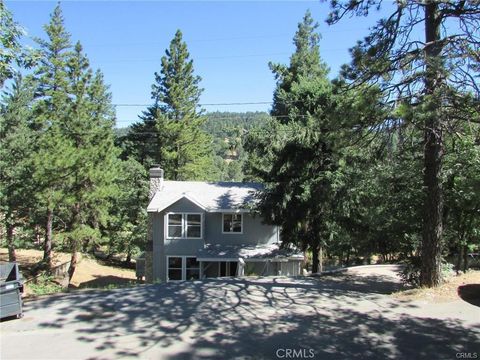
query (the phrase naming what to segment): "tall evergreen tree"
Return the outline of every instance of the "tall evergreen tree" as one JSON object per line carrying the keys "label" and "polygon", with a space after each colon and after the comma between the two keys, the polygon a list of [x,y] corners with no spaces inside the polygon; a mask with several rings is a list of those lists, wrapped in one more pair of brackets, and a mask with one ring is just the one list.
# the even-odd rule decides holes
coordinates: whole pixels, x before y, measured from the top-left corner
{"label": "tall evergreen tree", "polygon": [[89,243],[97,241],[101,237],[100,226],[107,224],[111,199],[117,195],[115,180],[118,174],[117,150],[114,145],[113,120],[113,112],[110,95],[103,81],[103,76],[100,71],[93,75],[87,58],[83,53],[81,44],[77,42],[74,52],[67,65],[67,71],[69,80],[70,102],[68,109],[68,120],[65,124],[64,135],[73,145],[76,151],[72,159],[72,165],[70,171],[71,180],[67,189],[68,197],[66,216],[67,229],[64,235],[68,239],[72,255],[69,274],[71,280],[76,269],[78,258],[78,252],[83,244],[86,249]]}
{"label": "tall evergreen tree", "polygon": [[[200,96],[203,90],[199,86],[201,78],[194,74],[193,62],[190,58],[186,43],[182,40],[182,32],[178,30],[161,60],[161,71],[155,73],[155,82],[152,86],[152,97],[154,104],[145,111],[141,117],[142,123],[134,125],[129,138],[133,143],[153,137],[152,141],[147,142],[147,149],[143,149],[144,144],[136,145],[142,148],[137,152],[141,157],[138,161],[154,161],[159,163],[164,167],[167,178],[178,180],[192,180],[211,179],[213,171],[213,151],[211,138],[203,131],[202,126],[205,120],[197,110]],[[155,134],[151,134],[153,129],[155,123]]]}
{"label": "tall evergreen tree", "polygon": [[318,272],[320,263],[319,251],[331,234],[331,228],[335,175],[338,159],[335,154],[336,138],[340,123],[334,119],[335,107],[335,99],[332,86],[327,77],[327,68],[321,60],[319,52],[319,35],[315,32],[318,25],[314,23],[308,11],[300,24],[294,38],[296,50],[291,57],[289,66],[271,65],[277,81],[272,112],[274,119],[269,128],[253,135],[247,142],[247,147],[253,156],[249,164],[251,172],[266,184],[266,189],[261,193],[259,209],[266,221],[282,226],[282,240],[285,245],[292,243],[313,253],[312,272]]}
{"label": "tall evergreen tree", "polygon": [[126,254],[125,262],[129,264],[134,253],[144,249],[147,235],[147,214],[146,210],[148,203],[148,189],[149,185],[147,172],[142,165],[132,158],[121,162],[121,169],[117,178],[118,195],[112,199],[111,215],[107,231],[110,238],[109,241],[110,253],[122,253]]}
{"label": "tall evergreen tree", "polygon": [[313,80],[326,77],[329,71],[327,66],[322,60],[320,56],[320,51],[319,42],[321,38],[319,33],[315,31],[318,27],[311,15],[310,11],[308,10],[299,24],[298,28],[293,40],[295,47],[295,51],[290,58],[290,64],[287,66],[280,64],[269,63],[269,66],[273,73],[277,82],[274,94],[274,99],[271,112],[271,116],[276,116],[281,121],[288,122],[291,118],[295,118],[296,115],[304,115],[309,109],[303,108],[302,102],[291,98],[292,88],[302,80]]}
{"label": "tall evergreen tree", "polygon": [[40,134],[35,146],[34,171],[33,176],[37,185],[35,194],[38,205],[37,209],[38,217],[43,218],[43,224],[45,231],[44,254],[44,261],[48,267],[52,267],[52,259],[51,255],[53,239],[53,229],[54,215],[66,199],[68,183],[71,178],[71,169],[76,150],[73,142],[64,136],[64,132],[69,121],[68,115],[69,97],[69,81],[67,71],[67,64],[71,56],[70,34],[66,31],[60,5],[57,5],[52,14],[49,22],[44,28],[47,36],[46,40],[36,39],[40,46],[41,58],[33,73],[39,87],[36,92],[35,115],[36,128]]}
{"label": "tall evergreen tree", "polygon": [[34,87],[30,81],[25,81],[18,74],[14,80],[11,91],[5,94],[1,103],[0,120],[0,211],[4,217],[9,257],[9,261],[16,261],[14,238],[14,234],[16,227],[25,225],[29,212],[29,208],[34,205],[31,200],[34,189],[31,172],[32,168],[31,160],[35,139],[35,132],[32,128],[33,117],[32,109],[34,94]]}
{"label": "tall evergreen tree", "polygon": [[[423,128],[424,133],[423,148],[423,184],[424,194],[422,255],[421,268],[421,284],[429,287],[438,285],[441,281],[442,246],[444,201],[442,177],[442,169],[445,147],[445,136],[455,122],[464,119],[475,120],[471,118],[471,106],[478,109],[480,92],[478,85],[478,48],[479,38],[477,30],[480,26],[480,9],[476,1],[412,1],[395,2],[392,12],[386,17],[379,19],[367,37],[351,50],[353,62],[344,68],[343,74],[351,87],[367,84],[379,87],[383,93],[385,102],[395,104],[402,102],[413,107],[412,116],[404,120]],[[382,7],[382,1],[363,0],[359,1],[339,1],[333,0],[332,11],[328,20],[332,25],[349,14],[366,17],[374,7]],[[424,33],[423,42],[411,35],[416,31]]]}
{"label": "tall evergreen tree", "polygon": [[118,173],[117,151],[114,144],[114,113],[111,103],[111,96],[100,72],[93,72],[79,42],[72,50],[70,43],[70,36],[65,29],[61,8],[57,6],[52,15],[50,22],[45,28],[49,40],[38,40],[42,53],[42,58],[35,72],[38,85],[37,93],[38,97],[35,106],[36,126],[40,135],[36,144],[34,160],[35,167],[34,176],[37,186],[36,194],[38,205],[38,211],[45,219],[45,235],[44,260],[50,268],[53,234],[55,219],[61,220],[62,230],[56,238],[64,239],[72,253],[71,263],[69,273],[71,280],[77,264],[78,252],[82,245],[87,248],[101,238],[101,227],[108,223],[110,201],[116,194],[115,178]]}

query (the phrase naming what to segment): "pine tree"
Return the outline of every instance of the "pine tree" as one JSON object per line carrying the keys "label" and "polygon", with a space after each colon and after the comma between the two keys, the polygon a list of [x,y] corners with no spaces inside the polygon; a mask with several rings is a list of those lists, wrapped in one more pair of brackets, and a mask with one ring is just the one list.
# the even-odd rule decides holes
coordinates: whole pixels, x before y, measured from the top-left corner
{"label": "pine tree", "polygon": [[319,56],[319,36],[315,31],[317,27],[308,11],[299,25],[294,38],[296,49],[290,60],[289,66],[271,65],[277,81],[272,112],[274,118],[268,127],[250,137],[246,142],[252,158],[249,163],[251,173],[265,183],[266,189],[261,193],[259,209],[267,221],[282,226],[282,241],[284,245],[293,244],[312,252],[313,256],[312,272],[318,272],[320,263],[319,251],[331,234],[332,207],[337,160],[334,148],[338,137],[334,135],[339,129],[340,122],[333,118],[335,110],[335,100],[332,86],[327,77],[328,70]]}
{"label": "pine tree", "polygon": [[182,32],[178,30],[161,60],[161,71],[155,73],[155,82],[152,86],[152,97],[154,104],[145,111],[141,117],[142,123],[134,125],[128,140],[136,145],[137,160],[141,162],[147,167],[154,162],[160,163],[165,170],[166,177],[176,180],[205,180],[213,178],[213,151],[211,137],[202,130],[205,120],[197,110],[199,103],[200,96],[203,90],[199,86],[201,78],[194,74],[193,62],[190,58],[186,43],[182,39]]}
{"label": "pine tree", "polygon": [[67,222],[67,228],[64,235],[68,240],[72,256],[69,271],[70,280],[73,276],[78,262],[78,253],[82,245],[85,250],[101,238],[100,227],[107,225],[110,208],[110,202],[117,194],[115,182],[118,172],[117,150],[114,145],[113,120],[113,112],[110,95],[103,81],[103,75],[99,71],[93,75],[87,58],[83,53],[81,44],[77,42],[73,55],[67,65],[69,82],[70,98],[70,105],[68,109],[68,120],[65,124],[64,137],[73,143],[76,150],[70,172],[71,180],[68,187]]}
{"label": "pine tree", "polygon": [[64,137],[64,132],[68,123],[69,85],[67,70],[67,64],[71,56],[70,34],[65,29],[63,16],[59,5],[57,5],[52,14],[49,22],[44,28],[48,40],[36,39],[40,46],[40,60],[34,71],[34,76],[38,85],[34,110],[35,114],[35,126],[39,134],[35,147],[34,168],[33,177],[37,185],[35,193],[37,204],[37,217],[42,218],[45,231],[44,254],[44,261],[50,269],[52,265],[51,255],[53,239],[53,223],[55,211],[59,209],[68,196],[67,189],[71,178],[70,174],[76,150],[74,144],[70,139]]}
{"label": "pine tree", "polygon": [[22,79],[18,74],[14,79],[11,91],[5,94],[2,100],[0,115],[0,210],[4,217],[9,257],[10,262],[16,261],[14,238],[15,227],[26,225],[26,219],[29,213],[29,208],[34,206],[31,195],[34,191],[34,185],[32,181],[31,171],[32,167],[31,160],[35,139],[35,132],[32,128],[33,117],[32,106],[34,95],[34,87],[30,81]]}
{"label": "pine tree", "polygon": [[131,157],[143,165],[146,169],[150,168],[152,164],[159,164],[161,161],[161,150],[162,143],[160,134],[157,128],[157,121],[156,119],[158,111],[157,107],[151,106],[138,117],[142,121],[132,124],[127,134],[118,140],[124,150],[123,151],[122,158],[125,160]]}
{"label": "pine tree", "polygon": [[37,129],[40,135],[36,145],[34,160],[35,167],[34,178],[39,187],[37,192],[38,212],[45,216],[45,243],[44,256],[46,264],[51,268],[51,255],[54,225],[54,215],[62,221],[62,231],[55,235],[67,243],[72,254],[71,264],[69,270],[70,280],[73,275],[77,264],[78,252],[82,246],[87,249],[101,239],[101,227],[106,225],[109,217],[111,200],[116,194],[115,179],[118,173],[117,149],[114,144],[114,113],[111,103],[111,96],[100,72],[93,72],[83,51],[81,44],[77,43],[73,49],[70,44],[69,35],[65,29],[61,9],[57,5],[49,23],[45,28],[49,40],[38,40],[42,51],[42,59],[35,73],[38,84],[37,92],[38,96],[35,107]]}
{"label": "pine tree", "polygon": [[318,25],[312,17],[310,11],[307,11],[299,25],[293,40],[295,47],[295,52],[291,55],[289,67],[288,65],[269,63],[270,68],[274,74],[277,82],[274,94],[274,101],[272,106],[271,115],[278,117],[280,122],[288,122],[289,118],[305,114],[309,109],[303,108],[302,102],[291,98],[292,90],[300,81],[309,80],[325,79],[329,71],[327,66],[322,60],[320,56],[320,51],[319,42],[321,38],[319,33],[316,32]]}
{"label": "pine tree", "polygon": [[[471,108],[479,109],[478,64],[478,29],[480,25],[480,9],[476,1],[403,1],[395,3],[390,14],[379,19],[369,34],[351,50],[352,63],[343,68],[343,75],[348,81],[349,88],[368,85],[381,88],[384,102],[392,106],[402,103],[411,107],[413,116],[405,120],[417,127],[421,127],[424,133],[423,148],[423,229],[422,242],[421,285],[431,287],[439,285],[442,280],[441,274],[443,238],[444,194],[442,182],[446,135],[457,122],[465,119],[477,121],[471,117]],[[332,25],[348,15],[366,16],[371,13],[370,8],[382,8],[382,1],[361,0],[352,2],[331,0],[332,9],[328,21]],[[418,30],[424,34],[423,40],[412,35]],[[376,126],[386,125],[378,122]]]}
{"label": "pine tree", "polygon": [[117,178],[116,182],[118,189],[118,195],[112,199],[111,215],[108,226],[107,231],[110,237],[109,244],[110,249],[109,253],[126,253],[125,263],[129,264],[133,255],[141,249],[145,249],[145,242],[147,235],[147,214],[146,210],[148,203],[148,174],[142,165],[132,158],[121,162],[121,169]]}

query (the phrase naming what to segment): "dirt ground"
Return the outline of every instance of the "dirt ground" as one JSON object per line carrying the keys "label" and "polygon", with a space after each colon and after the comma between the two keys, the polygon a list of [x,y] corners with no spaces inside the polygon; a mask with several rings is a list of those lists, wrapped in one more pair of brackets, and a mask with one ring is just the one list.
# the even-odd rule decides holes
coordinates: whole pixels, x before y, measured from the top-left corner
{"label": "dirt ground", "polygon": [[[83,288],[104,287],[111,285],[126,285],[136,280],[135,274],[134,270],[104,265],[95,260],[80,256],[80,261],[71,283],[71,287]],[[16,252],[20,270],[23,268],[28,268],[37,263],[42,259],[43,255],[42,251],[30,249],[19,249]],[[53,259],[54,265],[59,265],[70,260],[70,255],[66,253],[54,253]],[[8,261],[8,250],[5,248],[0,248],[0,261]]]}
{"label": "dirt ground", "polygon": [[[470,286],[475,292],[469,295],[469,296],[480,299],[480,291],[478,290],[480,285],[480,270],[471,270],[464,274],[454,275],[449,278],[445,283],[438,287],[429,289],[425,288],[413,289],[396,293],[394,296],[403,300],[423,300],[432,303],[444,303],[459,299],[459,293],[463,287]],[[472,285],[478,285],[473,288]]]}

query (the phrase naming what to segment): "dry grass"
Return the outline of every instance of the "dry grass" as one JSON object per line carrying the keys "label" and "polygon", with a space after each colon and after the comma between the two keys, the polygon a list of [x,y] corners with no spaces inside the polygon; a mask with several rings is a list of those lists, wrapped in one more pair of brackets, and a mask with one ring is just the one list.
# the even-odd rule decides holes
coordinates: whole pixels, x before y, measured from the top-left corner
{"label": "dry grass", "polygon": [[394,296],[404,300],[421,300],[433,303],[438,303],[454,301],[459,299],[458,288],[463,285],[472,284],[480,284],[480,270],[471,270],[464,274],[454,275],[449,278],[445,283],[438,287],[434,288],[421,288],[408,290],[396,293]]}
{"label": "dry grass", "polygon": [[[125,285],[134,282],[136,278],[134,270],[104,265],[95,260],[80,256],[80,260],[70,285],[74,288],[97,287],[102,287],[120,285]],[[38,250],[28,249],[20,249],[16,250],[17,260],[21,269],[27,270],[40,261],[43,256],[43,252]],[[66,253],[54,253],[53,257],[54,261],[54,265],[59,265],[70,260],[70,255]],[[0,261],[8,261],[8,252],[6,248],[0,248]]]}

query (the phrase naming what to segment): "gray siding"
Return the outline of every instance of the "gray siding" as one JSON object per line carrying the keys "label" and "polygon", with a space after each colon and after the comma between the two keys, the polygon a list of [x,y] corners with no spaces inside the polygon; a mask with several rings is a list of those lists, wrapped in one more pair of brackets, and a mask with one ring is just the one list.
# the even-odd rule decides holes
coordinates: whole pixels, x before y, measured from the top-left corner
{"label": "gray siding", "polygon": [[226,244],[230,245],[247,244],[255,245],[271,243],[277,241],[277,234],[276,227],[263,224],[260,217],[255,217],[247,213],[243,213],[243,234],[223,234],[222,232],[223,226],[222,213],[206,213],[206,239],[208,243],[217,244]]}
{"label": "gray siding", "polygon": [[154,243],[153,247],[154,265],[153,272],[155,281],[166,282],[166,256],[179,255],[179,256],[186,255],[196,255],[198,249],[203,248],[204,244],[204,239],[165,239],[165,215],[170,212],[186,213],[190,212],[203,214],[204,224],[203,235],[205,236],[205,211],[186,199],[181,199],[167,208],[163,211],[154,215],[154,225],[153,232]]}
{"label": "gray siding", "polygon": [[[199,207],[186,199],[181,199],[160,213],[153,213],[153,275],[154,281],[166,281],[166,256],[178,255],[181,256],[196,256],[198,249],[203,248],[205,243],[237,245],[240,244],[265,244],[277,241],[277,229],[273,226],[262,224],[260,217],[254,217],[247,213],[243,213],[243,234],[222,234],[223,222],[221,213],[207,213]],[[165,215],[170,212],[186,213],[190,212],[203,214],[203,239],[165,239]]]}
{"label": "gray siding", "polygon": [[164,233],[163,218],[163,214],[159,213],[154,213],[153,216],[153,280],[158,282],[159,281],[166,282],[166,276],[165,263],[163,259],[165,259]]}
{"label": "gray siding", "polygon": [[249,263],[247,259],[244,272],[246,276],[272,276],[276,275],[289,276],[296,276],[301,275],[301,269],[302,261],[294,260],[290,260],[287,262],[250,262]]}

